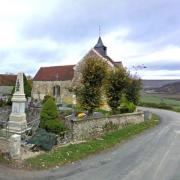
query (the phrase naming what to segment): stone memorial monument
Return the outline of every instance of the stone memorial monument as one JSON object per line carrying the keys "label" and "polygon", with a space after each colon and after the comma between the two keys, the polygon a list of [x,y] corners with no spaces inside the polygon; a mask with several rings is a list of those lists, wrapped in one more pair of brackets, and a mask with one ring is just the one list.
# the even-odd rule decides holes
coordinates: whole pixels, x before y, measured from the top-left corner
{"label": "stone memorial monument", "polygon": [[10,133],[14,133],[19,134],[24,133],[27,127],[27,124],[25,110],[25,106],[26,100],[24,92],[24,86],[23,77],[23,73],[18,73],[16,82],[15,91],[12,98],[12,111],[9,118],[8,127]]}

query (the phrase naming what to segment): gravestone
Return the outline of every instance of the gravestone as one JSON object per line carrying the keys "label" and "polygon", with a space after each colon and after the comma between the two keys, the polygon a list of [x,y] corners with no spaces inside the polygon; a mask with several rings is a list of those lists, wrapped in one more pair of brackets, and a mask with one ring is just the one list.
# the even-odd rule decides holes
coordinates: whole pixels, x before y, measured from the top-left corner
{"label": "gravestone", "polygon": [[20,134],[24,132],[25,132],[26,128],[27,128],[27,124],[25,110],[26,99],[25,97],[24,90],[23,73],[18,73],[16,82],[15,91],[12,98],[12,111],[9,118],[8,127],[9,132],[12,133]]}

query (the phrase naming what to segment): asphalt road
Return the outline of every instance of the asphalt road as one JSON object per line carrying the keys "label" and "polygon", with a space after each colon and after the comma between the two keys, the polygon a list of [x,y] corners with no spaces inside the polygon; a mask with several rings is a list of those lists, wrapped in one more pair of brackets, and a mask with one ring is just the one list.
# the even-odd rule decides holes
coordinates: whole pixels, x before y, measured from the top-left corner
{"label": "asphalt road", "polygon": [[171,111],[151,109],[151,111],[157,113],[161,118],[161,123],[155,128],[151,129],[124,143],[119,145],[112,149],[95,156],[92,156],[76,163],[57,168],[47,171],[32,171],[16,170],[4,167],[0,167],[0,179],[4,180],[9,179],[26,180],[30,179],[37,180],[35,179],[50,180],[58,179],[63,180],[180,180],[180,113],[171,112]]}

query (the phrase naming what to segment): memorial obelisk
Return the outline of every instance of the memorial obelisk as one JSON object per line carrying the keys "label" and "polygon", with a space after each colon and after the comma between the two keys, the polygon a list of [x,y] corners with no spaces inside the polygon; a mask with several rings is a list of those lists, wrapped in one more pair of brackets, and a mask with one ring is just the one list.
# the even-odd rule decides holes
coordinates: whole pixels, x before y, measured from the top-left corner
{"label": "memorial obelisk", "polygon": [[8,127],[9,132],[12,133],[20,134],[26,131],[27,125],[25,109],[26,98],[25,97],[24,90],[23,73],[18,73],[16,82],[15,91],[12,98],[12,111],[9,118]]}

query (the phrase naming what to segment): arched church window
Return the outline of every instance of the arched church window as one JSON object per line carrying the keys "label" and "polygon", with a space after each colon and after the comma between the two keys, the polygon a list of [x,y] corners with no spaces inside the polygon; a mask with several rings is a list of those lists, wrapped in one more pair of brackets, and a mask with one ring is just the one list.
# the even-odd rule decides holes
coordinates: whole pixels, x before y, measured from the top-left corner
{"label": "arched church window", "polygon": [[56,86],[57,90],[57,96],[60,96],[60,86]]}
{"label": "arched church window", "polygon": [[60,86],[57,85],[53,87],[53,96],[58,97],[60,96]]}

